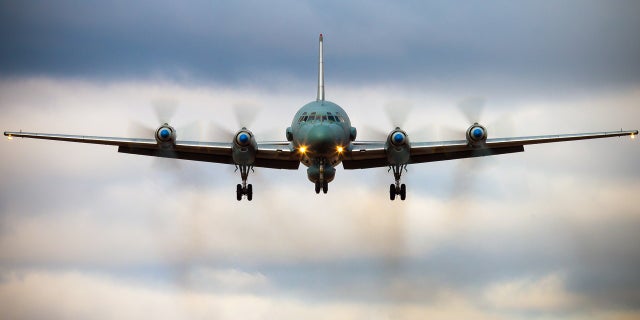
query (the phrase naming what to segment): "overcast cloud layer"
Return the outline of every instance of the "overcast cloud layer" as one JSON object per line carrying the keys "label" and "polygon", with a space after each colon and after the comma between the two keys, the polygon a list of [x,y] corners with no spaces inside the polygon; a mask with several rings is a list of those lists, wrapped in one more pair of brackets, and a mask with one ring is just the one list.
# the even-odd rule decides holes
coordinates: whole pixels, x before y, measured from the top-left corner
{"label": "overcast cloud layer", "polygon": [[[166,160],[120,154],[112,147],[18,139],[0,143],[0,308],[4,317],[15,319],[68,318],[105,319],[194,319],[384,319],[388,318],[489,319],[637,319],[640,315],[640,215],[636,198],[640,191],[639,140],[617,138],[527,147],[521,154],[410,166],[404,180],[408,187],[407,202],[389,202],[386,190],[393,179],[386,169],[346,171],[340,167],[327,195],[316,195],[303,170],[293,171],[257,169],[250,177],[255,189],[254,202],[236,202],[234,191],[240,177],[229,166]],[[466,120],[455,108],[467,96],[482,96],[488,102],[482,119],[492,136],[549,134],[640,128],[640,41],[640,6],[634,1],[496,2],[441,3],[331,2],[238,2],[234,4],[200,1],[185,5],[157,2],[76,2],[2,1],[0,5],[0,129],[111,136],[129,136],[132,122],[157,126],[152,103],[170,100],[181,105],[172,121],[183,138],[216,139],[207,129],[213,122],[235,131],[233,107],[244,103],[263,107],[252,130],[265,139],[281,139],[297,108],[315,97],[317,33],[325,33],[327,97],[345,108],[362,138],[375,138],[370,127],[391,128],[383,112],[387,105],[413,107],[406,126],[413,140],[458,138],[447,127],[466,129]]]}

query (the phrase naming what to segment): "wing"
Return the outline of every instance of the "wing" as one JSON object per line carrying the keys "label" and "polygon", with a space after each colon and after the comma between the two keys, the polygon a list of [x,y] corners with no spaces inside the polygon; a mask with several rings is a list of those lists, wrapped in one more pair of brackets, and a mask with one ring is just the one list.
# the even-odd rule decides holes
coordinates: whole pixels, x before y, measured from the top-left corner
{"label": "wing", "polygon": [[[638,133],[637,129],[630,131],[620,131],[538,136],[487,139],[485,144],[476,147],[470,146],[467,140],[463,140],[432,142],[421,142],[411,143],[409,164],[458,159],[520,152],[524,152],[524,145],[602,138],[628,136],[635,137]],[[385,142],[377,141],[373,142],[354,142],[352,150],[344,156],[343,165],[345,169],[359,169],[389,166],[385,150]]]}
{"label": "wing", "polygon": [[[21,132],[3,132],[10,139],[15,137],[62,141],[118,146],[118,152],[132,154],[169,158],[229,164],[234,164],[232,157],[232,143],[216,142],[184,141],[176,141],[174,149],[161,149],[155,139],[120,138],[112,137],[86,136]],[[259,167],[282,169],[297,169],[299,165],[299,160],[296,154],[291,149],[289,142],[277,141],[259,143],[254,166]]]}

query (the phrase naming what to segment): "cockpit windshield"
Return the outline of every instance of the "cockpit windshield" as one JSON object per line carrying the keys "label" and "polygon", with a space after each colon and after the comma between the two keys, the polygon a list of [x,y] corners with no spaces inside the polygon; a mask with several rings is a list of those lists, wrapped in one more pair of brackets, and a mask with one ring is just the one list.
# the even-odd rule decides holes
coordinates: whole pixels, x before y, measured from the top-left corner
{"label": "cockpit windshield", "polygon": [[308,116],[306,111],[298,119],[298,123],[303,123],[301,122],[310,123],[327,122],[332,123],[336,123],[345,122],[344,118],[340,115],[336,113],[335,115],[330,112],[322,113],[324,112],[311,112]]}

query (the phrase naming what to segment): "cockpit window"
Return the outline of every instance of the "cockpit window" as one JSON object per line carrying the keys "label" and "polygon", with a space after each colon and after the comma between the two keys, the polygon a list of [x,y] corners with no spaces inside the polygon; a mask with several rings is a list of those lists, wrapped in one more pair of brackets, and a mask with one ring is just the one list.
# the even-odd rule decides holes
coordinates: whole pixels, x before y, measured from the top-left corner
{"label": "cockpit window", "polygon": [[306,122],[310,123],[315,122],[322,122],[329,121],[330,123],[337,122],[345,122],[345,119],[339,113],[325,112],[327,113],[319,112],[310,112],[308,116],[306,111],[299,117],[298,122]]}

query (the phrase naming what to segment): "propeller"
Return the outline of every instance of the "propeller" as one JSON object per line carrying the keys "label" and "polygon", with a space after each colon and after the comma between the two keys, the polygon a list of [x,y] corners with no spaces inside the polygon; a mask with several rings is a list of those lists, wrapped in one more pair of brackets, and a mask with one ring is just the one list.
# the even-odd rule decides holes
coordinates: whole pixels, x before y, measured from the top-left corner
{"label": "propeller", "polygon": [[[483,156],[478,158],[464,159],[457,160],[453,173],[451,191],[451,197],[453,201],[450,205],[454,216],[458,218],[470,209],[467,202],[463,200],[472,192],[478,180],[478,175],[484,171],[489,163]],[[486,103],[485,99],[480,97],[472,97],[462,100],[457,106],[469,125],[476,123],[482,124],[484,111]],[[505,113],[503,115],[493,119],[487,126],[487,129],[492,132],[499,132],[502,134],[511,134],[513,131],[513,118],[509,115]],[[452,129],[446,126],[444,130],[448,130],[457,137],[464,138],[466,134],[465,128]]]}
{"label": "propeller", "polygon": [[[158,98],[152,100],[150,103],[156,118],[156,124],[151,126],[138,121],[130,121],[129,126],[129,134],[137,138],[155,138],[155,134],[158,127],[164,124],[170,124],[178,109],[179,100],[171,98]],[[201,127],[198,122],[192,122],[188,124],[180,126],[175,130],[180,137],[185,137],[198,139],[201,135]],[[172,159],[160,158],[156,158],[153,164],[164,169],[169,169],[173,170],[180,169],[179,161]],[[175,152],[172,150],[167,150],[164,152]]]}
{"label": "propeller", "polygon": [[363,132],[375,140],[379,140],[383,141],[387,139],[389,132],[397,127],[404,129],[407,121],[413,109],[413,105],[409,102],[405,101],[390,101],[383,106],[383,110],[388,123],[391,127],[380,128],[365,124],[363,126],[365,130]]}
{"label": "propeller", "polygon": [[481,97],[470,97],[463,100],[458,103],[458,108],[465,117],[469,125],[476,123],[480,123],[483,112],[485,105],[485,99]]}
{"label": "propeller", "polygon": [[151,105],[156,117],[156,123],[154,127],[135,120],[130,121],[129,128],[129,133],[138,138],[153,138],[157,127],[165,123],[171,124],[170,123],[178,108],[178,101],[174,99],[163,98],[161,99],[156,99],[151,101]]}
{"label": "propeller", "polygon": [[386,116],[393,128],[398,127],[403,128],[406,124],[407,120],[413,109],[413,105],[409,102],[403,101],[392,101],[385,104],[384,111]]}
{"label": "propeller", "polygon": [[232,105],[233,114],[235,119],[235,128],[231,129],[218,123],[213,120],[209,122],[206,139],[214,141],[232,141],[235,135],[239,129],[244,128],[250,129],[261,109],[260,105],[248,102],[240,102]]}
{"label": "propeller", "polygon": [[237,131],[242,128],[246,128],[252,131],[260,141],[284,139],[284,129],[273,127],[267,129],[259,128],[257,130],[253,128],[255,121],[263,108],[262,106],[252,102],[239,102],[232,105],[233,114],[235,122],[235,127],[231,128],[213,120],[209,121],[206,137],[207,140],[214,141],[223,141],[225,142],[233,140]]}
{"label": "propeller", "polygon": [[152,101],[152,106],[155,112],[157,119],[159,123],[169,123],[174,116],[177,110],[179,102],[175,99],[169,98],[162,98]]}

